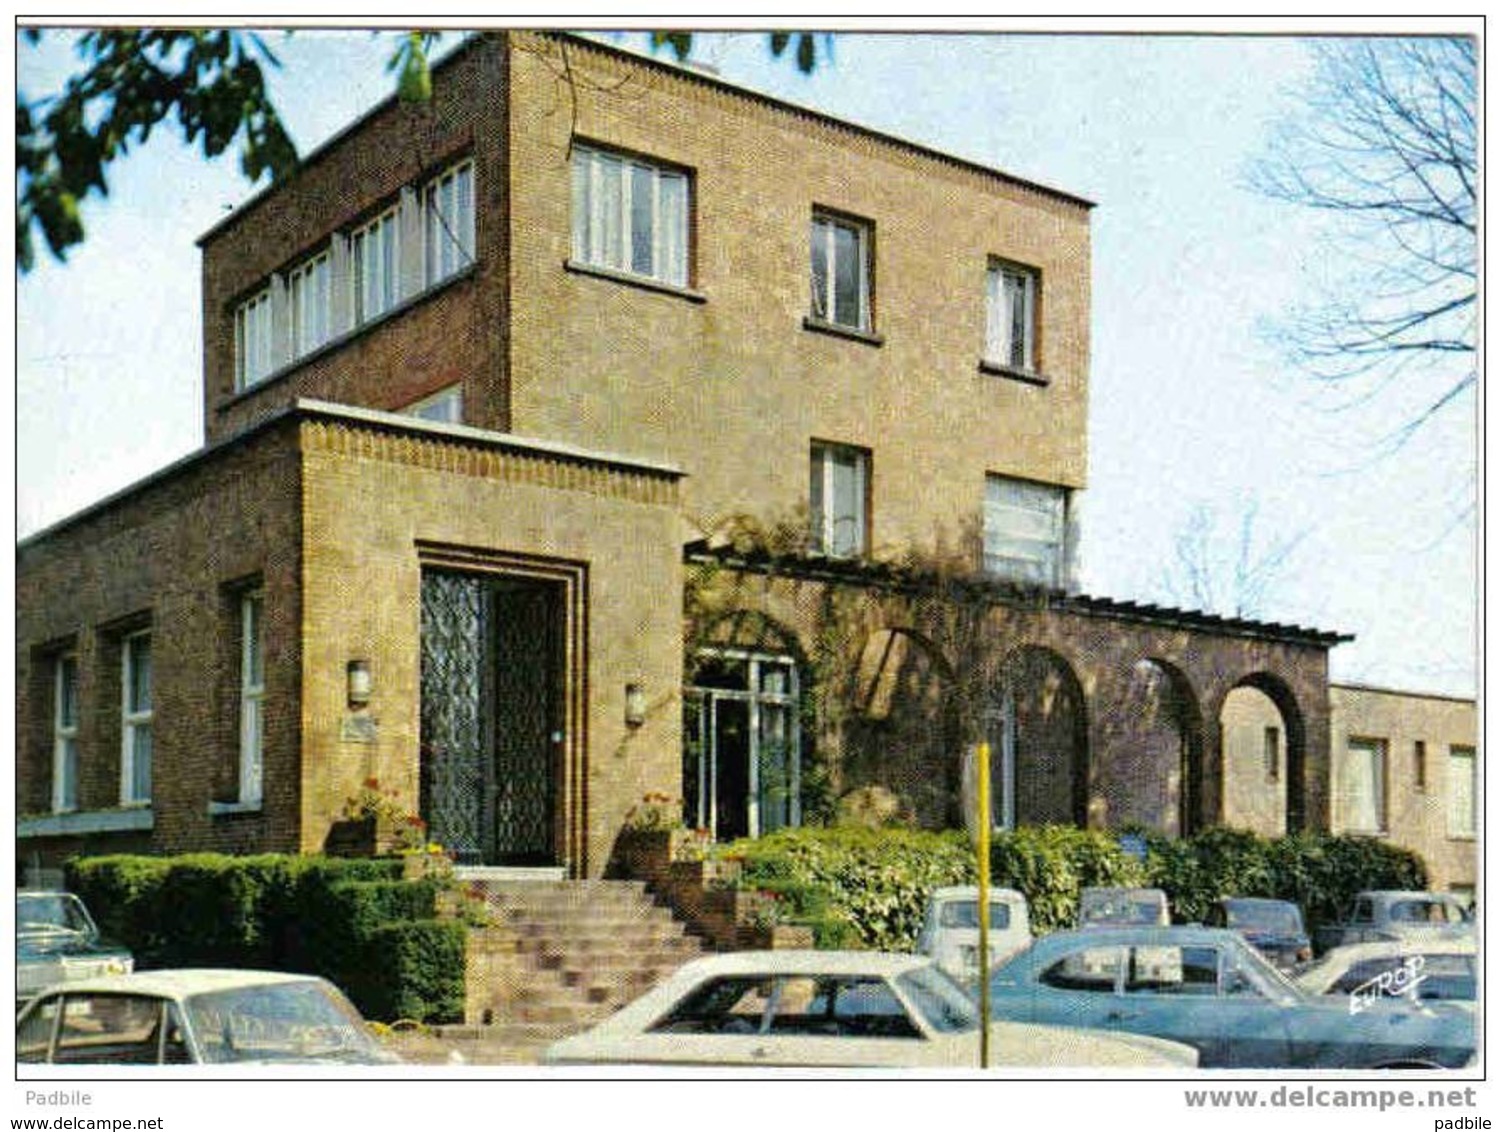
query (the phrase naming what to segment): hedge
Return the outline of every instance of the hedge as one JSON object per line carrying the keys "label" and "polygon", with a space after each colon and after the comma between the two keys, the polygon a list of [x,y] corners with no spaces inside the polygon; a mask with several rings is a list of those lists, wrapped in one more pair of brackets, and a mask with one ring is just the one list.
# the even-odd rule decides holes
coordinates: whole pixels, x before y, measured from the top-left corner
{"label": "hedge", "polygon": [[[130,947],[142,969],[193,966],[265,968],[318,974],[341,986],[366,1016],[387,1021],[402,1017],[434,1022],[463,1016],[463,925],[435,921],[438,883],[432,880],[403,881],[400,859],[352,859],[267,854],[247,857],[193,854],[170,858],[119,856],[75,859],[66,864],[67,886],[82,897],[106,934]],[[413,962],[409,940],[438,941],[429,959]]]}
{"label": "hedge", "polygon": [[[1368,838],[1300,833],[1270,840],[1245,831],[1215,827],[1183,840],[1144,833],[1147,851],[1145,862],[1123,852],[1114,833],[1048,825],[995,833],[991,854],[991,884],[1016,889],[1027,898],[1033,933],[1042,934],[1074,925],[1080,888],[1095,886],[1155,886],[1166,890],[1176,922],[1203,921],[1213,901],[1224,895],[1266,896],[1296,901],[1303,909],[1310,927],[1343,914],[1356,892],[1369,888],[1423,888],[1427,870],[1418,855]],[[914,945],[931,889],[945,885],[976,883],[972,843],[964,832],[836,827],[787,830],[721,847],[720,855],[743,859],[742,884],[777,895],[783,921],[810,924],[819,947],[855,946],[906,951]]]}

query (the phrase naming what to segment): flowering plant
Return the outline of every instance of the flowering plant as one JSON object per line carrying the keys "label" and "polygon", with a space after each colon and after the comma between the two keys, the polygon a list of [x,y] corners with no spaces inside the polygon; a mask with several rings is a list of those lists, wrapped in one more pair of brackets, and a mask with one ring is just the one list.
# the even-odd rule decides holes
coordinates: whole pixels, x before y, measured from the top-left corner
{"label": "flowering plant", "polygon": [[634,832],[658,832],[681,828],[681,800],[659,792],[647,792],[640,802],[630,808],[625,817],[623,825],[624,829]]}
{"label": "flowering plant", "polygon": [[714,843],[713,835],[708,828],[701,827],[684,832],[686,836],[674,847],[673,860],[691,862],[700,862],[709,859]]}
{"label": "flowering plant", "polygon": [[361,785],[360,789],[344,802],[343,815],[346,820],[373,819],[378,825],[387,825],[393,829],[398,850],[405,852],[428,851],[443,854],[442,847],[428,841],[426,822],[418,815],[409,811],[401,802],[399,793],[395,789],[384,790],[376,777],[368,777]]}

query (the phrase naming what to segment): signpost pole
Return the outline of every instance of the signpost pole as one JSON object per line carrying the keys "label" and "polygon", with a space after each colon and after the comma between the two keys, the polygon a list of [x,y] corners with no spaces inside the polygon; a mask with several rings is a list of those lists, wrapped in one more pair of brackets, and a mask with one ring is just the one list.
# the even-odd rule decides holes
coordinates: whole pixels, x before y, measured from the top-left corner
{"label": "signpost pole", "polygon": [[977,752],[977,798],[978,820],[977,824],[978,922],[979,931],[978,954],[980,1027],[980,1068],[988,1070],[990,1059],[990,1017],[991,1009],[989,985],[990,873],[990,852],[992,819],[990,796],[990,748],[988,742],[980,742]]}

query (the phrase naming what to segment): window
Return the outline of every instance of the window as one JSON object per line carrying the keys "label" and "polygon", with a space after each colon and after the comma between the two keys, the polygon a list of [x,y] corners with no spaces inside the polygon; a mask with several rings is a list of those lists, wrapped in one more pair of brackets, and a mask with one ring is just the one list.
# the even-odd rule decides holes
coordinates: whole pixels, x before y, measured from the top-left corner
{"label": "window", "polygon": [[147,803],[151,800],[152,780],[152,678],[151,635],[141,631],[126,637],[122,644],[122,718],[121,803],[125,805]]}
{"label": "window", "polygon": [[1218,988],[1218,951],[1212,947],[1138,946],[1132,948],[1125,988],[1127,993],[1162,995],[1216,995]]}
{"label": "window", "polygon": [[464,161],[441,175],[426,188],[424,203],[425,260],[424,275],[426,285],[431,286],[456,273],[473,262],[475,238],[474,193],[474,166],[472,161]]}
{"label": "window", "polygon": [[1417,791],[1427,791],[1427,764],[1426,743],[1422,740],[1415,740],[1413,746],[1413,770],[1414,786]]}
{"label": "window", "polygon": [[288,274],[288,281],[292,328],[292,354],[294,358],[309,354],[331,338],[331,261],[329,253],[325,252],[313,258]]}
{"label": "window", "polygon": [[1072,952],[1051,966],[1039,976],[1040,983],[1060,990],[1114,993],[1118,979],[1125,965],[1125,949],[1118,947],[1094,947]]}
{"label": "window", "polygon": [[78,791],[79,769],[78,734],[79,708],[78,663],[76,654],[68,653],[57,657],[54,667],[54,700],[52,806],[54,813],[77,810],[79,802]]}
{"label": "window", "polygon": [[258,804],[262,799],[264,720],[264,698],[263,593],[256,591],[244,595],[240,603],[241,637],[239,800],[242,804]]}
{"label": "window", "polygon": [[573,258],[582,263],[650,278],[682,288],[688,285],[688,227],[689,191],[688,174],[643,160],[576,144],[573,153]]}
{"label": "window", "polygon": [[810,474],[810,504],[813,549],[831,557],[853,557],[866,553],[869,548],[866,523],[869,473],[869,456],[863,450],[848,446],[814,442],[811,451]]}
{"label": "window", "polygon": [[862,222],[814,213],[811,229],[811,315],[816,320],[864,331],[871,330],[870,295],[870,226]]}
{"label": "window", "polygon": [[462,386],[456,384],[418,401],[400,410],[402,414],[426,420],[443,423],[462,423],[463,417]]}
{"label": "window", "polygon": [[236,390],[245,390],[267,377],[273,371],[273,336],[271,290],[267,288],[237,308],[235,320],[236,352]]}
{"label": "window", "polygon": [[1448,798],[1448,832],[1451,837],[1474,837],[1476,832],[1476,753],[1473,747],[1451,746],[1449,751]]}
{"label": "window", "polygon": [[1341,805],[1344,829],[1356,833],[1379,833],[1385,831],[1386,807],[1386,758],[1387,744],[1385,740],[1352,738],[1348,740],[1341,784]]}
{"label": "window", "polygon": [[983,517],[984,569],[993,575],[1055,587],[1062,585],[1067,507],[1067,488],[997,475],[987,475]]}
{"label": "window", "polygon": [[1011,369],[1029,372],[1036,371],[1036,311],[1039,276],[1035,270],[1007,263],[996,263],[990,266],[987,279],[986,334],[985,357],[987,361]]}
{"label": "window", "polygon": [[1280,780],[1280,735],[1279,728],[1272,726],[1264,727],[1264,764],[1266,777],[1269,782],[1276,782]]}
{"label": "window", "polygon": [[397,208],[393,207],[352,234],[350,244],[354,298],[354,315],[356,324],[368,321],[393,308],[397,304],[399,294],[400,246]]}

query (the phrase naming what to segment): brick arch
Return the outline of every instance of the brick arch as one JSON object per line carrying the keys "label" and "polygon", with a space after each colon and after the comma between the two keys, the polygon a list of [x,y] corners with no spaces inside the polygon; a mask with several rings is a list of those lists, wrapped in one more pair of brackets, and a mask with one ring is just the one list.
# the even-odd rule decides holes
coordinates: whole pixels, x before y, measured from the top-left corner
{"label": "brick arch", "polygon": [[923,826],[948,827],[962,822],[962,779],[960,726],[953,696],[955,684],[954,669],[940,648],[926,634],[903,624],[874,627],[863,640],[841,694],[848,709],[840,730],[841,795],[876,786],[896,797],[903,811]]}
{"label": "brick arch", "polygon": [[1160,654],[1148,653],[1107,674],[1095,687],[1093,709],[1099,730],[1092,762],[1089,805],[1091,824],[1113,827],[1143,825],[1171,835],[1191,834],[1200,824],[1199,799],[1206,750],[1204,720],[1200,697],[1188,672]]}
{"label": "brick arch", "polygon": [[1011,762],[1009,814],[998,810],[999,819],[1013,818],[1015,825],[1055,823],[1089,825],[1089,794],[1092,768],[1089,735],[1089,705],[1073,664],[1063,655],[1048,647],[1031,643],[1017,646],[1006,654],[994,683],[987,731],[992,753],[992,796],[999,807],[1007,807],[1007,761]]}
{"label": "brick arch", "polygon": [[[1306,801],[1309,793],[1309,735],[1307,714],[1290,685],[1276,673],[1260,670],[1243,675],[1220,696],[1216,704],[1215,720],[1221,719],[1230,693],[1240,688],[1252,688],[1264,694],[1273,704],[1282,718],[1285,738],[1285,770],[1281,784],[1285,809],[1285,828],[1287,832],[1299,832],[1311,827]],[[1224,760],[1223,748],[1218,755]],[[1220,778],[1225,775],[1221,765]]]}
{"label": "brick arch", "polygon": [[787,655],[793,657],[800,667],[806,667],[807,654],[797,633],[772,616],[759,609],[741,608],[719,614],[704,624],[688,643],[688,658],[690,670],[695,656],[702,649],[729,648],[762,653]]}

